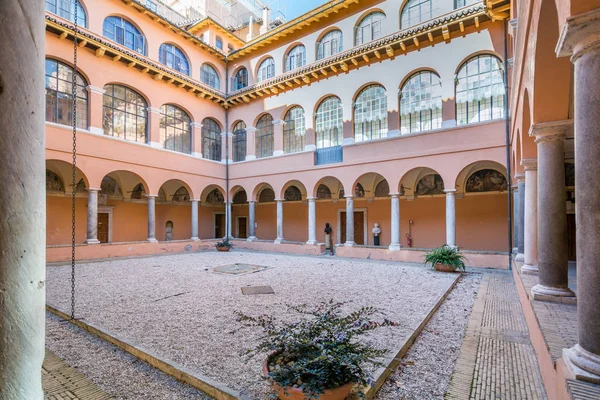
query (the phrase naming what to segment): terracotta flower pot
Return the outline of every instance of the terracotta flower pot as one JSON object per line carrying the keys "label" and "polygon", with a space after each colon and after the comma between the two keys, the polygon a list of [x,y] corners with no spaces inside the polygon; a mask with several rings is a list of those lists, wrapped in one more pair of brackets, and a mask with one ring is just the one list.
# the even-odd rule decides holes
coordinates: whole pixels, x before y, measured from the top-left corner
{"label": "terracotta flower pot", "polygon": [[[332,389],[325,390],[325,392],[319,396],[318,400],[344,400],[348,397],[355,384],[350,382],[342,386]],[[280,400],[305,400],[306,398],[301,388],[285,388],[285,389],[272,380],[271,381],[273,386]],[[265,377],[269,378],[269,371],[268,362],[271,357],[269,357],[262,363],[262,372]]]}
{"label": "terracotta flower pot", "polygon": [[216,246],[216,249],[220,252],[229,252],[231,248],[232,247],[224,246]]}
{"label": "terracotta flower pot", "polygon": [[455,267],[445,264],[438,263],[434,265],[435,270],[442,272],[457,272],[457,270]]}

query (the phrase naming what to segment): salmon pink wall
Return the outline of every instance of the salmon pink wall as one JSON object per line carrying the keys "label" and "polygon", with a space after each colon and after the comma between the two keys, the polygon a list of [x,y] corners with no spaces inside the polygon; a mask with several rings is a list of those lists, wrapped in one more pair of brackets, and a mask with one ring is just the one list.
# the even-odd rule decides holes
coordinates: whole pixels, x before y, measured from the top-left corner
{"label": "salmon pink wall", "polygon": [[[70,244],[72,232],[71,221],[72,216],[71,211],[71,197],[67,195],[62,196],[50,195],[46,197],[46,245],[53,245]],[[76,197],[76,243],[82,243],[86,239],[87,229],[87,196]]]}

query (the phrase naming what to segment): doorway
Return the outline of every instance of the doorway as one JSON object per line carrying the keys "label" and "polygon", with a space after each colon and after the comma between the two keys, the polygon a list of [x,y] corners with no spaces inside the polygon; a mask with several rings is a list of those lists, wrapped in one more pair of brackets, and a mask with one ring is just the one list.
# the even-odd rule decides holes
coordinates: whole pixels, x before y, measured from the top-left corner
{"label": "doorway", "polygon": [[98,220],[97,237],[100,243],[109,243],[109,232],[110,228],[109,223],[109,213],[98,213]]}
{"label": "doorway", "polygon": [[247,224],[248,220],[247,217],[243,217],[239,216],[241,217],[237,217],[237,233],[236,237],[242,239],[247,239]]}
{"label": "doorway", "polygon": [[[354,211],[354,240],[357,245],[365,245],[365,211]],[[341,210],[339,219],[340,225],[340,243],[343,244],[346,242],[346,212]]]}
{"label": "doorway", "polygon": [[215,234],[214,238],[219,239],[224,238],[225,236],[225,227],[226,223],[225,219],[225,213],[215,213]]}

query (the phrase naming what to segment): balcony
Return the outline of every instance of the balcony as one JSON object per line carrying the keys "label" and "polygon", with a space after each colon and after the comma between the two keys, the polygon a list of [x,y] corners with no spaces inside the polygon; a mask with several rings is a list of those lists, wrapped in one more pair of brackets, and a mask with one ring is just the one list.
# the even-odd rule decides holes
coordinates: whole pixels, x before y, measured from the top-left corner
{"label": "balcony", "polygon": [[342,146],[335,146],[331,147],[318,149],[315,152],[315,165],[323,165],[328,164],[339,163],[343,162],[343,151]]}

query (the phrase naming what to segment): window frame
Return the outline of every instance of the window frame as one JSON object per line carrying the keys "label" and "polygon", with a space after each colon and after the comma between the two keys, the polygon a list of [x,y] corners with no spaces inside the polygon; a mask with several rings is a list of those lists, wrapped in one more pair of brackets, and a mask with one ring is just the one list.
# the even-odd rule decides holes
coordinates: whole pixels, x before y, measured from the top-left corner
{"label": "window frame", "polygon": [[205,159],[221,162],[222,156],[222,129],[215,119],[208,117],[202,121],[201,133],[202,157]]}
{"label": "window frame", "polygon": [[[330,57],[343,51],[343,34],[341,30],[336,28],[331,30],[324,34],[321,38],[316,44],[317,45],[316,58],[317,61]],[[325,49],[327,48],[330,53],[326,55]],[[339,40],[339,43],[336,43],[335,40]],[[337,35],[337,38],[332,36]]]}
{"label": "window frame", "polygon": [[247,152],[247,129],[246,125],[244,121],[238,121],[234,126],[232,130],[233,162],[240,162],[246,160]]}
{"label": "window frame", "polygon": [[[381,11],[373,11],[364,17],[360,22],[355,28],[355,45],[357,46],[365,44],[381,38],[383,33],[382,28],[383,22],[386,18],[386,14]],[[369,34],[369,38],[365,40],[365,29]],[[381,17],[375,21],[374,19],[375,16]],[[359,32],[360,34],[360,41],[359,38]]]}
{"label": "window frame", "polygon": [[267,113],[261,116],[256,123],[255,142],[255,154],[256,158],[264,158],[273,156],[274,148],[274,127],[273,122],[274,120],[271,114]]}
{"label": "window frame", "polygon": [[[315,113],[315,144],[317,149],[324,148],[328,148],[342,145],[343,139],[343,106],[340,98],[332,95],[327,97],[320,102]],[[337,103],[335,108],[331,107],[331,106],[334,101]],[[325,146],[327,141],[326,137],[328,135],[329,145]],[[320,118],[327,118],[327,120],[320,120]]]}
{"label": "window frame", "polygon": [[[399,102],[400,134],[407,134],[425,132],[432,130],[440,129],[442,125],[442,105],[443,107],[442,94],[441,79],[436,72],[429,70],[420,70],[410,75],[404,82],[400,90]],[[426,109],[422,109],[423,97],[432,104],[438,107],[430,107]],[[419,79],[420,86],[417,88],[409,86],[415,84],[416,79]],[[429,82],[424,85],[423,76],[428,76]],[[416,96],[421,100],[419,103],[410,100]],[[419,109],[409,113],[403,112],[407,109]],[[406,124],[406,118],[408,118],[408,124]],[[418,117],[418,121],[413,120]],[[429,123],[429,127],[425,126]]]}
{"label": "window frame", "polygon": [[286,54],[285,61],[285,72],[289,72],[302,67],[306,65],[306,47],[302,44],[297,44]]}
{"label": "window frame", "polygon": [[257,70],[257,82],[261,82],[275,77],[275,60],[271,57],[266,57],[260,64]]}
{"label": "window frame", "polygon": [[[60,61],[50,58],[45,58],[45,121],[62,125],[73,126],[72,114],[72,73],[74,72],[72,67]],[[87,130],[89,126],[89,94],[87,90],[88,85],[87,81],[81,73],[75,71],[76,75],[76,96],[77,100],[76,104],[77,110],[76,123],[77,129],[83,129]],[[55,64],[56,76],[49,75],[49,63]],[[60,69],[66,70],[65,76],[71,79],[66,79],[60,78]],[[54,105],[53,110],[49,109],[48,98],[54,99],[53,103]],[[50,81],[55,81],[55,88],[49,86]],[[66,109],[60,109],[61,102],[66,104]],[[59,116],[67,114],[66,121]],[[65,91],[58,90],[61,86],[66,87]],[[48,90],[55,92],[50,97]],[[52,111],[52,118],[49,118],[50,114],[49,111]]]}
{"label": "window frame", "polygon": [[[354,137],[355,142],[364,142],[387,137],[388,127],[387,94],[386,88],[379,84],[372,84],[365,87],[359,92],[353,105],[353,115]],[[382,96],[375,98],[371,96],[378,94],[376,91],[382,91]],[[377,122],[380,127],[374,127]]]}
{"label": "window frame", "polygon": [[[130,21],[122,17],[115,15],[109,15],[104,19],[103,23],[102,36],[126,48],[145,56],[147,55],[147,45],[145,35]],[[111,24],[113,28],[112,31],[108,28]],[[132,42],[128,45],[128,40]],[[120,25],[116,25],[118,21]],[[138,47],[138,39],[140,43]]]}
{"label": "window frame", "polygon": [[[192,154],[192,121],[189,115],[186,111],[174,104],[167,103],[162,105],[160,111],[160,120],[159,124],[160,142],[164,149],[186,154]],[[168,147],[168,129],[171,128],[175,133],[179,132],[181,135],[181,149],[177,149],[175,145],[177,141],[173,140],[173,146]],[[176,124],[166,124],[165,121],[170,118],[177,122]],[[184,148],[186,135],[188,136],[189,145],[187,149]],[[169,115],[169,113],[174,114],[180,112],[181,118],[176,115]],[[179,125],[185,127],[187,124],[187,130],[176,126]],[[177,138],[174,134],[173,139]]]}
{"label": "window frame", "polygon": [[[235,77],[233,78],[232,87],[234,91],[240,90],[245,88],[248,87],[248,72],[247,68],[243,67],[241,67],[236,73]],[[242,83],[240,86],[240,81],[242,81]]]}
{"label": "window frame", "polygon": [[[284,117],[283,136],[283,150],[285,154],[288,154],[300,152],[304,150],[304,142],[306,130],[305,125],[305,110],[300,106],[294,106],[286,112]],[[301,135],[297,134],[300,129]]]}
{"label": "window frame", "polygon": [[[434,4],[433,0],[408,0],[402,9],[400,17],[400,29],[403,30],[421,24],[426,21],[430,20],[434,17],[436,9],[433,8]],[[424,11],[422,9],[425,4],[427,4],[429,9]],[[419,15],[411,16],[412,11]],[[405,20],[404,15],[408,13],[406,20]]]}
{"label": "window frame", "polygon": [[[174,70],[187,76],[191,76],[191,69],[189,60],[183,51],[177,46],[173,44],[169,43],[162,43],[159,48],[159,62],[164,65]],[[169,55],[172,58],[169,61]]]}
{"label": "window frame", "polygon": [[78,7],[77,12],[77,25],[84,28],[87,28],[87,14],[82,4],[79,0],[67,0],[73,6],[69,10],[63,9],[63,0],[45,0],[45,10],[58,16],[69,21],[74,23],[75,9],[74,5]]}
{"label": "window frame", "polygon": [[[108,84],[104,86],[105,93],[103,95],[103,127],[104,135],[108,136],[117,137],[123,140],[144,144],[148,142],[148,120],[147,103],[143,96],[138,92],[126,86],[117,84]],[[117,113],[123,113],[123,131],[121,137],[120,133],[115,131],[115,122]],[[135,120],[135,141],[127,138],[128,122]],[[138,126],[142,123],[144,124],[144,133],[143,140],[139,140]],[[122,99],[115,96],[115,88],[122,88],[124,98]],[[108,131],[106,125],[109,109],[110,113],[112,131]],[[125,109],[120,109],[115,105],[116,101],[122,101]],[[136,102],[129,101],[129,93],[136,97]],[[135,108],[136,113],[131,112],[131,108]],[[107,104],[107,99],[110,99],[110,105]]]}
{"label": "window frame", "polygon": [[221,86],[220,81],[220,77],[216,69],[212,65],[205,63],[201,66],[200,73],[200,81],[205,84],[213,88],[213,89],[220,90]]}

